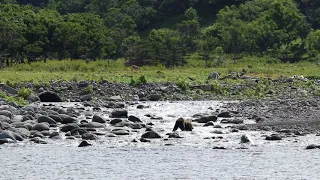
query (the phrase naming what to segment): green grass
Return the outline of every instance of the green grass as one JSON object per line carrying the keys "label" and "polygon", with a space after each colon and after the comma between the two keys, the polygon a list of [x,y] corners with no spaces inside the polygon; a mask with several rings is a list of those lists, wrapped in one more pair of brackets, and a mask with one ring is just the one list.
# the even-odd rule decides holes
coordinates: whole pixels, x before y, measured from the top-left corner
{"label": "green grass", "polygon": [[[42,62],[37,62],[30,64],[21,64],[6,68],[0,71],[0,82],[12,84],[19,82],[27,82],[32,81],[35,83],[46,83],[52,80],[56,81],[57,80],[92,80],[99,81],[104,79],[113,82],[131,83],[132,79],[137,80],[144,75],[146,82],[175,82],[197,84],[205,83],[209,73],[213,71],[219,72],[223,76],[224,76],[232,72],[239,72],[243,69],[247,70],[247,76],[260,77],[267,77],[276,78],[282,76],[302,75],[308,77],[320,78],[320,74],[319,71],[320,65],[309,62],[289,63],[271,62],[268,58],[246,57],[234,63],[230,58],[225,58],[222,66],[214,68],[204,68],[205,64],[204,61],[198,60],[198,55],[192,55],[189,59],[188,64],[183,67],[179,67],[172,69],[167,69],[162,66],[142,66],[138,72],[132,72],[131,67],[124,66],[124,60],[120,59],[116,61],[110,61],[102,60],[91,62],[87,64],[83,61],[77,60],[62,60],[64,61],[51,60],[46,63]],[[189,80],[188,77],[192,77],[196,80],[194,81]],[[248,64],[251,64],[253,68],[248,69]]]}

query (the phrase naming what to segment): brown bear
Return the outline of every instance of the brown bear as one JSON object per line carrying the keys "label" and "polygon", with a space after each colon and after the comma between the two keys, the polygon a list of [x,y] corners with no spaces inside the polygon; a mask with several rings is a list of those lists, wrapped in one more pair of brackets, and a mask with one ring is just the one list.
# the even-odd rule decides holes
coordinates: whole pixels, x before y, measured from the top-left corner
{"label": "brown bear", "polygon": [[186,120],[182,118],[178,118],[180,119],[177,119],[175,125],[173,129],[173,131],[175,131],[179,128],[183,131],[192,131],[193,127],[190,120]]}

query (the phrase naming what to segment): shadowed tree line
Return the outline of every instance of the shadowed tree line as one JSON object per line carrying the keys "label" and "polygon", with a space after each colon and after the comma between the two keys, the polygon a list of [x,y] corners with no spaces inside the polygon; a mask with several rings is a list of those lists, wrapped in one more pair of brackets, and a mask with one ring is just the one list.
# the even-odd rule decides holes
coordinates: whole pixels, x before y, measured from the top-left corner
{"label": "shadowed tree line", "polygon": [[266,56],[280,59],[284,61],[319,60],[320,42],[320,1],[312,0],[187,0],[72,0],[0,0],[0,65],[6,65],[52,59],[84,59],[89,60],[126,58],[127,64],[144,65],[162,64],[167,67],[182,66],[187,62],[186,57],[191,54],[196,53],[209,64],[213,62],[218,66],[222,63],[224,55],[229,54],[236,60],[244,55]]}

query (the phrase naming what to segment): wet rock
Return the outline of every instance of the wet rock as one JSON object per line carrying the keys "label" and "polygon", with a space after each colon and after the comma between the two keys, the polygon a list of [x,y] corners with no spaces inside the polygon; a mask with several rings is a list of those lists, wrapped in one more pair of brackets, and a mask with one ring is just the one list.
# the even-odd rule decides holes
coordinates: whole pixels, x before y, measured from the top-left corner
{"label": "wet rock", "polygon": [[47,142],[41,138],[39,137],[34,137],[29,140],[31,141],[38,144],[47,144]]}
{"label": "wet rock", "polygon": [[134,138],[131,142],[137,143],[138,141],[135,139]]}
{"label": "wet rock", "polygon": [[0,129],[4,130],[9,129],[13,128],[12,127],[12,125],[7,122],[0,122]]}
{"label": "wet rock", "polygon": [[112,118],[127,118],[128,116],[128,111],[126,110],[122,110],[116,109],[114,110],[113,110],[110,116]]}
{"label": "wet rock", "polygon": [[69,115],[59,114],[59,116],[62,120],[61,124],[62,122],[62,124],[77,123],[77,119],[73,117],[67,116]]}
{"label": "wet rock", "polygon": [[232,117],[230,112],[226,111],[224,112],[222,112],[217,115],[217,117],[230,118]]}
{"label": "wet rock", "polygon": [[228,149],[226,147],[220,146],[216,146],[212,148],[214,149],[223,150]]}
{"label": "wet rock", "polygon": [[87,140],[94,140],[98,139],[98,136],[94,134],[88,133],[86,133],[82,135],[82,139]]}
{"label": "wet rock", "polygon": [[211,121],[216,122],[217,120],[217,116],[211,115],[212,116],[207,116],[201,117],[195,120],[196,122],[201,123],[206,123]]}
{"label": "wet rock", "polygon": [[136,123],[132,124],[130,124],[130,128],[135,129],[142,129],[143,128],[142,124]]}
{"label": "wet rock", "polygon": [[244,123],[244,120],[240,119],[225,119],[221,120],[221,123],[227,124],[225,123],[232,124],[240,124]]}
{"label": "wet rock", "polygon": [[184,138],[182,137],[176,132],[171,132],[173,133],[167,133],[169,139],[170,138]]}
{"label": "wet rock", "polygon": [[30,135],[30,131],[28,129],[24,128],[15,128],[11,130],[16,133],[22,137],[24,138],[28,138]]}
{"label": "wet rock", "polygon": [[[34,117],[28,114],[27,115],[23,115],[22,121],[33,120],[34,118]],[[0,120],[1,122],[1,117]]]}
{"label": "wet rock", "polygon": [[43,138],[44,136],[41,132],[37,131],[31,131],[30,136],[31,138],[36,137],[38,137]]}
{"label": "wet rock", "polygon": [[215,131],[211,131],[211,133],[216,134],[226,134],[221,130],[213,130]]}
{"label": "wet rock", "polygon": [[265,140],[275,141],[282,140],[282,137],[278,134],[273,134],[269,136],[266,136]]}
{"label": "wet rock", "polygon": [[0,133],[0,139],[10,139],[14,141],[14,142],[19,141],[23,141],[23,137],[19,135],[18,134],[11,131],[4,131]]}
{"label": "wet rock", "polygon": [[92,119],[92,122],[105,123],[106,123],[106,120],[100,116],[96,115],[94,115]]}
{"label": "wet rock", "polygon": [[74,130],[72,129],[76,129],[81,128],[77,125],[79,124],[74,123],[70,123],[68,124],[67,124],[61,127],[61,131],[64,132],[68,132]]}
{"label": "wet rock", "polygon": [[112,125],[115,125],[123,121],[124,120],[118,119],[114,119],[110,121],[111,126]]}
{"label": "wet rock", "polygon": [[128,130],[120,129],[116,129],[112,130],[112,133],[116,135],[129,135],[129,131]]}
{"label": "wet rock", "polygon": [[86,141],[82,141],[78,146],[79,147],[83,147],[92,146],[92,144],[91,144]]}
{"label": "wet rock", "polygon": [[215,124],[213,128],[217,128],[221,129],[223,127],[221,125],[217,124],[216,126]]}
{"label": "wet rock", "polygon": [[40,131],[49,130],[50,128],[48,123],[39,123],[35,124],[32,128],[32,130]]}
{"label": "wet rock", "polygon": [[59,132],[52,132],[49,136],[49,138],[53,138],[57,136],[60,136]]}
{"label": "wet rock", "polygon": [[81,126],[79,127],[93,128],[104,128],[105,126],[106,125],[96,122],[90,122],[88,123],[79,125]]}
{"label": "wet rock", "polygon": [[151,142],[151,141],[145,138],[141,137],[140,140],[140,142]]}
{"label": "wet rock", "polygon": [[159,134],[153,131],[149,131],[145,133],[140,137],[145,138],[151,138],[149,139],[154,138],[162,138]]}
{"label": "wet rock", "polygon": [[0,139],[0,145],[7,143],[15,143],[15,141],[11,139],[7,138],[5,139]]}
{"label": "wet rock", "polygon": [[320,149],[320,145],[312,144],[310,145],[309,145],[305,148],[308,149]]}
{"label": "wet rock", "polygon": [[46,116],[39,116],[38,119],[38,123],[41,123],[46,122],[50,124],[56,124],[56,121],[50,117]]}
{"label": "wet rock", "polygon": [[249,130],[249,128],[245,125],[235,125],[237,126],[232,126],[233,129],[244,130],[242,131]]}
{"label": "wet rock", "polygon": [[62,122],[62,119],[57,115],[50,115],[48,116],[57,122]]}
{"label": "wet rock", "polygon": [[149,106],[141,105],[141,104],[137,106],[137,109],[143,109],[151,107]]}
{"label": "wet rock", "polygon": [[43,92],[39,94],[39,99],[40,97],[41,102],[62,102],[61,98],[55,93],[50,91],[45,91],[47,92]]}
{"label": "wet rock", "polygon": [[252,136],[250,136],[246,134],[245,134],[241,136],[241,138],[240,142],[243,143],[253,143],[253,141],[251,137]]}
{"label": "wet rock", "polygon": [[132,122],[137,122],[141,123],[142,121],[137,117],[132,115],[128,117],[128,120]]}
{"label": "wet rock", "polygon": [[214,123],[211,121],[208,122],[203,125],[205,127],[210,126],[214,126]]}

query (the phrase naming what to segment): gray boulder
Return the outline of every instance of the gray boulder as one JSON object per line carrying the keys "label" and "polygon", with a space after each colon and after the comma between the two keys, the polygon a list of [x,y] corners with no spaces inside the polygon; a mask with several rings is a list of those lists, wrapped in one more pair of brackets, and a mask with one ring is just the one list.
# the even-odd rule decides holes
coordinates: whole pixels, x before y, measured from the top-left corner
{"label": "gray boulder", "polygon": [[212,115],[210,116],[204,116],[197,119],[195,121],[199,123],[206,123],[211,121],[216,122],[217,120],[217,116]]}
{"label": "gray boulder", "polygon": [[38,119],[38,123],[46,122],[50,124],[56,124],[57,122],[53,119],[51,117],[45,116],[39,116]]}
{"label": "gray boulder", "polygon": [[141,123],[142,121],[137,117],[132,115],[128,117],[128,120],[132,122],[137,122]]}
{"label": "gray boulder", "polygon": [[100,116],[96,115],[94,115],[92,119],[92,122],[105,123],[106,123],[106,120]]}
{"label": "gray boulder", "polygon": [[18,134],[11,131],[4,131],[0,133],[0,139],[10,139],[14,141],[14,142],[19,141],[23,141],[23,137],[19,135]]}
{"label": "gray boulder", "polygon": [[48,123],[39,123],[35,124],[32,128],[32,130],[43,131],[51,129],[50,128]]}
{"label": "gray boulder", "polygon": [[67,124],[62,127],[61,126],[61,131],[64,132],[68,132],[74,130],[72,129],[76,129],[81,128],[77,125],[79,124],[74,123],[71,123]]}
{"label": "gray boulder", "polygon": [[126,110],[116,109],[114,110],[113,110],[110,116],[112,117],[110,118],[127,118],[128,116],[128,111]]}
{"label": "gray boulder", "polygon": [[157,138],[162,138],[159,134],[153,131],[149,131],[145,133],[140,137],[144,138],[148,138],[150,139]]}

